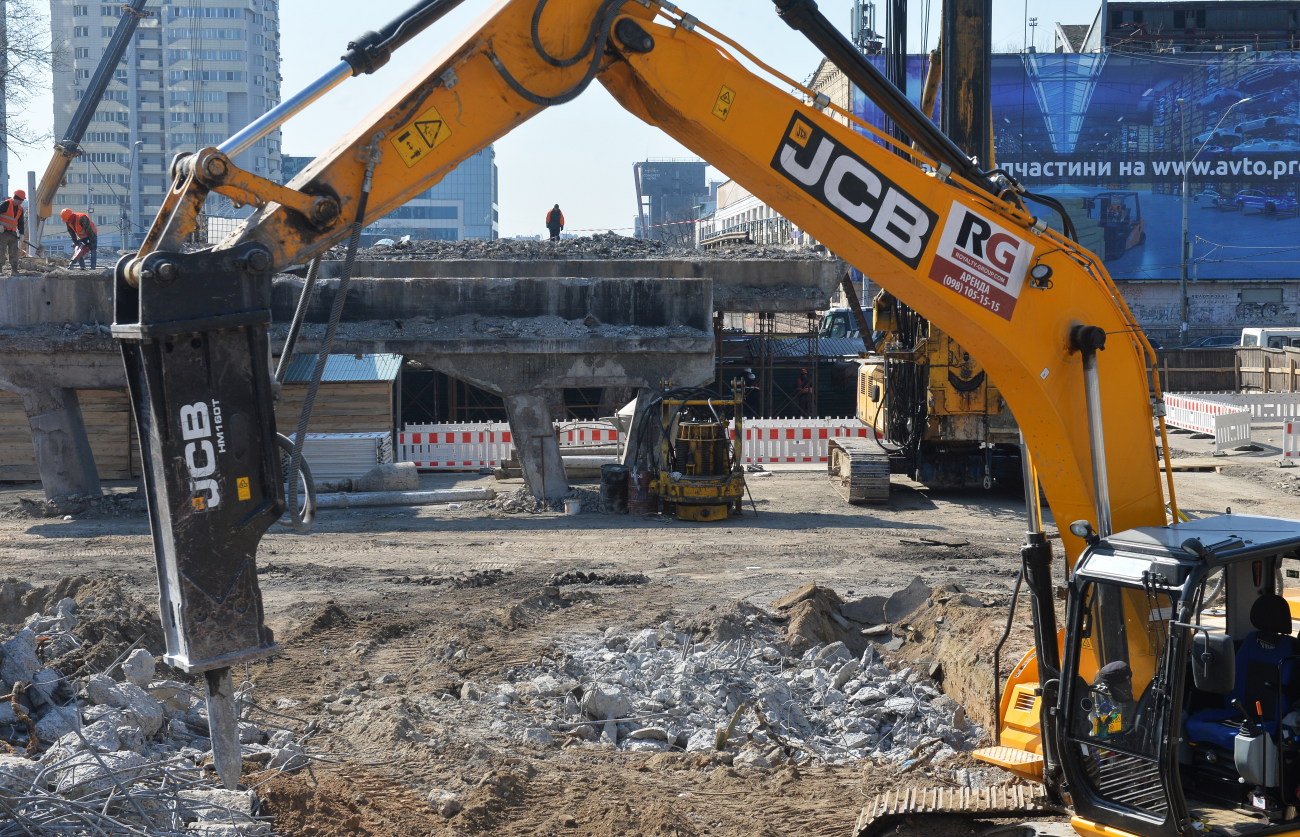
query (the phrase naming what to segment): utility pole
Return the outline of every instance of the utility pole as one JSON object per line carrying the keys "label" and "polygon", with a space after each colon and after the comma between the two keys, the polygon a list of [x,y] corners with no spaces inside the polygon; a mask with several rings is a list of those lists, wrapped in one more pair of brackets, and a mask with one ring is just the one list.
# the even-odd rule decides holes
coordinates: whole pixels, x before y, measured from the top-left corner
{"label": "utility pole", "polygon": [[1189,229],[1189,211],[1190,169],[1200,155],[1209,144],[1220,127],[1234,108],[1250,101],[1252,97],[1246,97],[1235,102],[1226,109],[1212,130],[1206,135],[1206,139],[1189,159],[1187,155],[1185,100],[1181,97],[1176,100],[1179,109],[1183,167],[1181,182],[1181,244],[1179,280],[1180,296],[1180,339],[1184,345],[1188,342],[1189,328],[1188,266],[1191,256],[1191,243]]}

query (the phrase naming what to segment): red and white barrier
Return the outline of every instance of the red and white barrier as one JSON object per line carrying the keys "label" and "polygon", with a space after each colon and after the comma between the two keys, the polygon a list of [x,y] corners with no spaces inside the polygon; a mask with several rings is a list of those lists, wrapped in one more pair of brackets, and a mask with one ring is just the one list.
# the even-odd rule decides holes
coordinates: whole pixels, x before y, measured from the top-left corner
{"label": "red and white barrier", "polygon": [[433,470],[454,470],[497,466],[508,457],[512,444],[512,438],[507,422],[471,422],[433,425],[408,425],[404,431],[398,433],[398,459],[412,462],[419,468]]}
{"label": "red and white barrier", "polygon": [[826,463],[828,458],[828,440],[832,438],[869,438],[872,431],[856,419],[757,419],[744,423],[743,464],[810,463]]}
{"label": "red and white barrier", "polygon": [[[457,470],[498,466],[509,457],[512,444],[507,422],[478,422],[429,425],[408,425],[398,436],[398,459],[428,470]],[[823,418],[819,419],[755,419],[744,422],[743,464],[822,463],[827,462],[827,441],[832,438],[870,438],[871,431],[854,418]],[[620,443],[617,429],[605,423],[555,422],[561,447]]]}
{"label": "red and white barrier", "polygon": [[1183,429],[1214,436],[1216,452],[1250,442],[1251,420],[1251,411],[1239,405],[1214,400],[1210,397],[1197,397],[1181,394],[1165,393],[1166,424]]}
{"label": "red and white barrier", "polygon": [[1294,463],[1300,459],[1300,421],[1291,420],[1284,423],[1284,429],[1282,447],[1284,460]]}

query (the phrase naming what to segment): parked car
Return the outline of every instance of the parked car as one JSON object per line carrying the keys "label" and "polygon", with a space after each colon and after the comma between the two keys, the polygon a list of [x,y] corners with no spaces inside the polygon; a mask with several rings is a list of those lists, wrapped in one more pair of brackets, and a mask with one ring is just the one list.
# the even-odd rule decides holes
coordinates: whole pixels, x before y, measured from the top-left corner
{"label": "parked car", "polygon": [[1212,188],[1203,188],[1199,193],[1197,193],[1191,196],[1193,202],[1199,202],[1203,200],[1214,206],[1219,206],[1221,202],[1225,200],[1224,196]]}
{"label": "parked car", "polygon": [[1258,189],[1248,189],[1237,192],[1234,201],[1239,208],[1246,208],[1255,209],[1268,214],[1280,212],[1295,213],[1300,206],[1296,199],[1288,196],[1280,196],[1270,195]]}
{"label": "parked car", "polygon": [[1224,335],[1213,335],[1200,338],[1188,344],[1186,348],[1234,347],[1240,345],[1240,335],[1234,334],[1226,334]]}

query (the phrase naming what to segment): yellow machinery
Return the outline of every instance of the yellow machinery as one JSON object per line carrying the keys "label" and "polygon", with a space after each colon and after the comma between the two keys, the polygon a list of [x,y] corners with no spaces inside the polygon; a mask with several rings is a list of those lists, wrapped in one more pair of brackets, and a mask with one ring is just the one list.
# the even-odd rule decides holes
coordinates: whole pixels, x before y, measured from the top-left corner
{"label": "yellow machinery", "polygon": [[[975,757],[1042,782],[1042,793],[1069,813],[1075,831],[1101,837],[1299,833],[1300,748],[1289,615],[1276,607],[1276,569],[1300,552],[1300,522],[1229,514],[1186,522],[1177,511],[1172,472],[1162,480],[1156,441],[1165,431],[1153,350],[1099,259],[1076,242],[1066,217],[1060,235],[1031,213],[1019,184],[979,167],[907,100],[808,0],[774,0],[781,19],[809,39],[913,141],[901,142],[768,66],[728,38],[673,4],[651,0],[500,0],[469,34],[434,56],[420,73],[286,185],[238,169],[233,160],[333,84],[381,65],[388,54],[457,3],[428,0],[396,22],[356,39],[340,67],[221,146],[176,158],[168,196],[138,253],[117,264],[114,334],[122,340],[129,389],[142,447],[170,663],[207,676],[214,759],[224,782],[237,781],[240,762],[229,666],[275,650],[263,618],[253,553],[265,530],[287,509],[306,524],[280,469],[267,365],[271,277],[348,238],[351,265],[363,226],[430,187],[472,154],[547,107],[569,101],[596,80],[628,111],[671,134],[958,342],[997,384],[1023,433],[1029,516],[1020,555],[1032,611],[1035,649],[1015,670],[1004,691],[998,740]],[[859,835],[894,827],[925,832],[925,813],[1016,814],[1020,797],[947,791],[900,794],[870,807],[859,823]],[[217,248],[187,253],[184,245],[211,191],[258,209]],[[719,482],[698,499],[684,490],[697,475],[667,470],[666,493],[716,510],[740,497],[730,474],[698,474]],[[718,472],[719,431],[698,425],[676,435],[685,467]],[[1042,522],[1038,484],[1061,531],[1058,551]],[[1207,613],[1208,588],[1223,577],[1223,603]],[[1057,590],[1066,583],[1065,620],[1057,618]]]}
{"label": "yellow machinery", "polygon": [[956,341],[884,290],[873,301],[873,330],[879,338],[876,353],[859,359],[856,417],[876,432],[877,439],[828,439],[828,467],[831,478],[852,503],[883,503],[889,500],[889,475],[897,472],[933,488],[990,488],[996,483],[1015,486],[1021,479],[1019,433],[1007,405],[979,362]]}
{"label": "yellow machinery", "polygon": [[660,402],[661,416],[661,441],[658,473],[653,486],[666,510],[672,507],[678,519],[692,521],[713,521],[725,519],[731,514],[740,514],[745,490],[743,466],[743,388],[739,382],[733,382],[731,398],[725,398],[699,390],[673,390],[665,393]]}

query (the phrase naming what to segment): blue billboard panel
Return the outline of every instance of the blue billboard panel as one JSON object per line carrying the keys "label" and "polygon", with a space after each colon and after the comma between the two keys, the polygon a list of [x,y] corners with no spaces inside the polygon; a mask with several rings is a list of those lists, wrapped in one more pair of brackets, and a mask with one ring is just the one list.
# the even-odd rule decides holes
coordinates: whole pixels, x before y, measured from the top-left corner
{"label": "blue billboard panel", "polygon": [[[1300,275],[1296,241],[1300,233],[1300,56],[1294,53],[1227,53],[1103,54],[1010,54],[993,56],[992,113],[996,163],[1030,190],[1054,197],[1068,208],[1083,244],[1103,258],[1113,277],[1122,280],[1178,278],[1184,210],[1190,239],[1189,275],[1199,279],[1286,278]],[[909,61],[908,95],[918,100],[925,60],[918,56]],[[867,121],[880,124],[879,110],[855,93],[853,112]]]}

